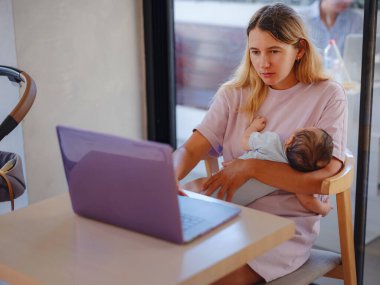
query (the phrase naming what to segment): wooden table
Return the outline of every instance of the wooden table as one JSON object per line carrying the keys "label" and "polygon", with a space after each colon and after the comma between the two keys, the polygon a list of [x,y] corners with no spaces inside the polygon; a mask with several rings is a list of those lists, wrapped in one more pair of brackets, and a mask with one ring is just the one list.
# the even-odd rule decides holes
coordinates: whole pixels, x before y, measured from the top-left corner
{"label": "wooden table", "polygon": [[[68,193],[32,205],[0,217],[1,236],[0,241],[0,278],[14,285],[43,284],[50,285],[99,284],[156,284],[160,285],[181,284],[207,284],[234,270],[259,255],[292,237],[295,229],[294,223],[287,219],[243,207],[240,216],[210,233],[186,245],[178,245],[109,225],[77,216],[72,210]],[[212,198],[192,193],[188,195],[213,200]]]}

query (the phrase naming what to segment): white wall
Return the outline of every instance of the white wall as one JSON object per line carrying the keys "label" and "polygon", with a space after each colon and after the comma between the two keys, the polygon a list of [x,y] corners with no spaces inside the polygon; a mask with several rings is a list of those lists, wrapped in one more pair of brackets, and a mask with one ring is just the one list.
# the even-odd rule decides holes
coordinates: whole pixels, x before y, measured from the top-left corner
{"label": "white wall", "polygon": [[55,130],[57,124],[67,125],[134,138],[145,138],[145,93],[142,12],[142,0],[13,0],[13,7],[17,60],[19,68],[29,73],[37,84],[37,95],[35,103],[24,121],[23,126],[26,164],[30,202],[34,202],[67,191],[67,186],[60,157]]}

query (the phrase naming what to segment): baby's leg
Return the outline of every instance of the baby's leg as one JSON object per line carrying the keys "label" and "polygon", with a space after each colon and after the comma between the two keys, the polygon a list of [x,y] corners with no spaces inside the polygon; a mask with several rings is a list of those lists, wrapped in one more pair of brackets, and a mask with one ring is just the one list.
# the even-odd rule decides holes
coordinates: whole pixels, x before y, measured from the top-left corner
{"label": "baby's leg", "polygon": [[322,202],[312,195],[300,194],[296,194],[297,197],[302,206],[306,209],[312,212],[322,215],[322,216],[326,216],[333,208],[329,202]]}

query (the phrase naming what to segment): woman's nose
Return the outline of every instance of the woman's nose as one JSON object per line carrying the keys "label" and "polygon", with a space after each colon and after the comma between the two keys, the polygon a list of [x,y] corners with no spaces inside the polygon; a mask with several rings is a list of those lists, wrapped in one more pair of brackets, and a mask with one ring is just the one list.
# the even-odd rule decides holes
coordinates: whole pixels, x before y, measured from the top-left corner
{"label": "woman's nose", "polygon": [[260,63],[261,68],[269,68],[270,64],[270,61],[268,57],[266,56],[262,56],[260,62]]}

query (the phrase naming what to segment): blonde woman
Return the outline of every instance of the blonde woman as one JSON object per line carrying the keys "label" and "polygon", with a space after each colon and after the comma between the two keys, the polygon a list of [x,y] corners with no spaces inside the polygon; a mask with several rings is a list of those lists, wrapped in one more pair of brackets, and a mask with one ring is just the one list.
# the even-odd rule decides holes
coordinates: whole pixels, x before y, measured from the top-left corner
{"label": "blonde woman", "polygon": [[[224,84],[217,93],[210,108],[201,124],[197,126],[190,138],[174,154],[174,162],[178,180],[183,179],[206,154],[222,155],[225,161],[223,169],[211,177],[203,186],[208,196],[220,187],[219,195],[231,198],[237,189],[249,179],[253,178],[278,189],[280,189],[251,203],[249,207],[292,219],[296,224],[296,234],[292,239],[259,257],[232,273],[219,280],[214,284],[251,284],[264,280],[268,282],[296,270],[308,259],[312,246],[319,233],[319,223],[320,217],[302,207],[294,194],[319,194],[322,180],[338,172],[342,165],[346,143],[347,123],[347,102],[345,94],[341,86],[325,77],[320,60],[306,33],[302,20],[294,10],[283,4],[275,4],[262,7],[252,16],[247,29],[247,48],[243,59],[232,80]],[[244,153],[240,141],[245,130],[256,115],[267,118],[266,130],[275,132],[283,138],[288,137],[294,129],[308,127],[323,128],[333,139],[333,158],[327,166],[319,170],[305,173],[294,170],[288,164],[254,159],[236,159]]]}

